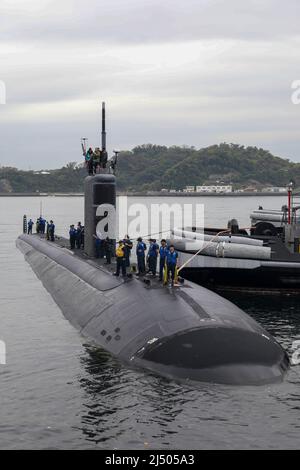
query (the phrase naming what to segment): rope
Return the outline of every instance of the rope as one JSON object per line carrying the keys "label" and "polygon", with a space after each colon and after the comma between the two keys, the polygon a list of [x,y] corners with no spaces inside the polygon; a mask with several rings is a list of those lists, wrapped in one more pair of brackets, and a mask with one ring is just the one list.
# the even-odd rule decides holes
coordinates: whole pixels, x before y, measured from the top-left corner
{"label": "rope", "polygon": [[146,239],[148,237],[154,237],[152,236],[157,235],[169,232],[170,230],[171,229],[167,229],[156,233],[150,234],[152,233],[145,235],[141,235],[141,238],[144,239],[144,238]]}
{"label": "rope", "polygon": [[[212,238],[207,244],[203,246],[190,258],[179,268],[178,269],[178,273],[185,267],[197,256],[206,248],[211,245],[214,241],[216,239],[221,235],[228,233],[230,233],[230,229],[229,229],[218,232],[213,238],[212,236]],[[249,227],[245,228],[240,229],[242,230],[246,230],[251,228],[252,227]]]}

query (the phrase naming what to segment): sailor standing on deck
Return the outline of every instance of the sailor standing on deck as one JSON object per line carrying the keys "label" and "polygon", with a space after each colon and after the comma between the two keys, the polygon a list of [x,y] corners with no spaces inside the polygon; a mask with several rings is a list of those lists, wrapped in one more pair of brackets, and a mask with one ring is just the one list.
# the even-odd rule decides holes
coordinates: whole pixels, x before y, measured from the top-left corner
{"label": "sailor standing on deck", "polygon": [[50,240],[49,231],[49,224],[50,224],[47,220],[46,225],[46,239],[49,240]]}
{"label": "sailor standing on deck", "polygon": [[46,222],[46,220],[42,217],[40,217],[39,224],[40,233],[45,234]]}
{"label": "sailor standing on deck", "polygon": [[169,279],[169,275],[171,274],[171,283],[173,287],[176,273],[177,264],[178,260],[178,254],[175,250],[174,245],[170,245],[167,255],[167,260],[166,258],[167,264],[167,279]]}
{"label": "sailor standing on deck", "polygon": [[75,247],[76,237],[76,230],[74,225],[71,225],[70,228],[69,232],[70,242],[70,248],[72,251]]}
{"label": "sailor standing on deck", "polygon": [[34,223],[31,218],[30,220],[29,218],[28,225],[28,234],[32,234],[32,231]]}
{"label": "sailor standing on deck", "polygon": [[147,248],[146,244],[144,243],[142,238],[140,236],[137,240],[138,244],[137,242],[136,252],[138,268],[138,274],[145,274],[146,270],[145,259],[145,252]]}
{"label": "sailor standing on deck", "polygon": [[133,247],[133,244],[129,236],[130,235],[125,235],[123,242],[125,247],[125,251],[126,267],[129,268],[130,266],[130,261],[131,251]]}
{"label": "sailor standing on deck", "polygon": [[161,245],[159,251],[160,257],[159,276],[159,280],[162,281],[163,279],[163,272],[166,262],[168,252],[168,248],[167,243],[165,239],[162,239],[161,241]]}
{"label": "sailor standing on deck", "polygon": [[76,245],[77,249],[80,249],[82,244],[82,228],[81,222],[78,222],[76,232]]}
{"label": "sailor standing on deck", "polygon": [[125,277],[126,277],[126,262],[125,251],[125,247],[122,240],[120,240],[116,249],[116,253],[117,269],[114,275],[118,277],[120,274],[120,270],[122,270],[122,276]]}
{"label": "sailor standing on deck", "polygon": [[156,242],[156,239],[150,239],[150,244],[148,254],[149,268],[149,272],[154,276],[156,276],[157,266],[157,262],[159,250],[159,246]]}
{"label": "sailor standing on deck", "polygon": [[55,240],[55,226],[52,219],[51,221],[50,219],[50,222],[48,226],[48,232],[47,232],[49,236],[50,240],[50,241],[54,242]]}

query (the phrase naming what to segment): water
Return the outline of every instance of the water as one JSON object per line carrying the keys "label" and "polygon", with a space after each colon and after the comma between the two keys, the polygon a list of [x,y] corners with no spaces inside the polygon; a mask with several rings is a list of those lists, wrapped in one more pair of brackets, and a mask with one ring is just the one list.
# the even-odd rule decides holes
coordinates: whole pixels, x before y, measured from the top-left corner
{"label": "water", "polygon": [[[15,246],[15,240],[21,229],[23,213],[33,217],[38,215],[40,204],[39,198],[0,198],[0,241],[1,274],[0,291],[1,318],[0,340],[5,341],[7,349],[7,364],[0,367],[0,448],[45,449],[60,448],[80,449],[89,448],[116,449],[279,448],[298,448],[300,432],[300,366],[293,366],[282,384],[260,387],[235,387],[201,384],[194,388],[125,367],[105,352],[94,347],[70,325]],[[266,298],[239,296],[231,298],[268,329],[291,354],[292,342],[300,338],[300,307],[298,298]],[[248,212],[262,203],[264,207],[277,208],[286,201],[280,197],[256,198],[214,198],[204,198],[207,223],[214,225],[225,224],[230,217],[237,217],[241,225],[248,226]],[[43,213],[55,220],[58,232],[65,233],[68,225],[82,220],[83,198],[44,198]]]}

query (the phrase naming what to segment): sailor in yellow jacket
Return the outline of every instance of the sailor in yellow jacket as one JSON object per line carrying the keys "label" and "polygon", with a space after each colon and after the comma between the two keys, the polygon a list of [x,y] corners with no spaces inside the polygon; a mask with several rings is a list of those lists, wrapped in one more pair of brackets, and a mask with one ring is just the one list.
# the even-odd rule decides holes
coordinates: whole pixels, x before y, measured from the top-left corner
{"label": "sailor in yellow jacket", "polygon": [[120,274],[121,269],[122,271],[122,276],[125,277],[126,277],[126,261],[125,246],[122,240],[120,240],[116,249],[116,253],[117,269],[114,275],[118,277]]}

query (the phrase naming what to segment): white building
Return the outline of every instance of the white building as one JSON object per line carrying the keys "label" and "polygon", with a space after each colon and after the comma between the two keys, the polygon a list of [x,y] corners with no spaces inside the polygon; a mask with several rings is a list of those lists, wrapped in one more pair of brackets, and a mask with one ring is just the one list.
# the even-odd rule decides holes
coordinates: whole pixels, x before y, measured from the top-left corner
{"label": "white building", "polygon": [[187,187],[183,189],[183,192],[187,193],[191,193],[195,192],[195,186],[185,186]]}
{"label": "white building", "polygon": [[283,193],[287,192],[287,188],[285,187],[266,187],[265,189],[264,187],[262,191],[265,192],[282,193]]}
{"label": "white building", "polygon": [[196,192],[200,192],[217,193],[228,193],[232,192],[232,185],[207,185],[209,186],[204,185],[202,186],[196,186]]}

